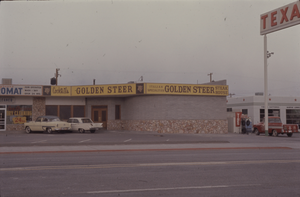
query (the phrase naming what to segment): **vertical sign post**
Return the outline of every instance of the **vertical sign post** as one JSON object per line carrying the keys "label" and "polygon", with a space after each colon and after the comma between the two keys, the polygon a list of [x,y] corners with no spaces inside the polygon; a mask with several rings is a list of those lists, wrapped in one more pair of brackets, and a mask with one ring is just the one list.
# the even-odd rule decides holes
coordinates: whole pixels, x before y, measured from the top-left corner
{"label": "vertical sign post", "polygon": [[264,111],[265,111],[265,134],[267,137],[268,133],[268,84],[267,63],[267,37],[268,36],[264,35],[264,103],[265,107]]}
{"label": "vertical sign post", "polygon": [[274,32],[283,29],[296,25],[300,24],[300,0],[297,1],[289,4],[263,14],[260,17],[260,34],[265,36],[264,37],[264,88],[265,110],[265,135],[268,135],[268,121],[269,123],[268,116],[268,86],[267,63],[268,54],[267,49],[267,38],[266,34]]}

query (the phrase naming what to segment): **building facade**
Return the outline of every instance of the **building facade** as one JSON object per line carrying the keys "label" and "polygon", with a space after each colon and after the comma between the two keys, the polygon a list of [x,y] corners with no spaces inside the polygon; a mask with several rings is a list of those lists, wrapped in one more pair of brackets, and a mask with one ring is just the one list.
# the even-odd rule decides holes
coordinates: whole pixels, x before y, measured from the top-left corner
{"label": "building facade", "polygon": [[[300,97],[289,97],[269,96],[268,107],[268,116],[279,116],[284,124],[298,124],[300,127]],[[247,115],[251,118],[253,123],[261,122],[265,115],[264,100],[264,96],[260,96],[256,95],[256,96],[243,97],[235,98],[227,98],[227,111],[241,110],[243,114]]]}
{"label": "building facade", "polygon": [[95,122],[102,122],[105,128],[109,130],[119,130],[150,131],[162,133],[227,133],[228,127],[226,116],[226,97],[228,94],[228,87],[225,80],[217,82],[213,82],[208,84],[169,84],[147,83],[136,83],[103,85],[81,86],[44,86],[0,85],[0,117],[3,117],[1,121],[0,130],[23,130],[23,125],[26,121],[35,120],[38,116],[45,115],[55,115],[66,121],[69,117],[89,117]]}

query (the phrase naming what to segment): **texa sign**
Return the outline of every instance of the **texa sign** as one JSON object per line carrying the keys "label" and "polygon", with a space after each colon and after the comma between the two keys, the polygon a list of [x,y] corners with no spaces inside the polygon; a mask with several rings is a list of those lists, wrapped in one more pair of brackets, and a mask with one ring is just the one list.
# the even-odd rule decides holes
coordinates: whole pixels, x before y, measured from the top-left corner
{"label": "texa sign", "polygon": [[276,31],[293,26],[299,24],[300,24],[300,0],[299,1],[292,3],[274,10],[263,14],[260,17],[260,34],[263,35]]}

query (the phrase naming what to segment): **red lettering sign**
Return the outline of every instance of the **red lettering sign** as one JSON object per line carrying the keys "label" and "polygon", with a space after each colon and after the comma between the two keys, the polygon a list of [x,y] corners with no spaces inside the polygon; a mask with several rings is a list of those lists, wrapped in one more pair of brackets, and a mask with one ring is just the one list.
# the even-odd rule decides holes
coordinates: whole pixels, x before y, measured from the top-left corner
{"label": "red lettering sign", "polygon": [[240,127],[241,120],[242,112],[236,112],[235,115],[235,119],[236,127]]}
{"label": "red lettering sign", "polygon": [[263,14],[261,15],[260,20],[261,25],[260,26],[260,34],[263,35],[276,31],[293,26],[299,24],[300,24],[300,1],[298,1],[287,5]]}

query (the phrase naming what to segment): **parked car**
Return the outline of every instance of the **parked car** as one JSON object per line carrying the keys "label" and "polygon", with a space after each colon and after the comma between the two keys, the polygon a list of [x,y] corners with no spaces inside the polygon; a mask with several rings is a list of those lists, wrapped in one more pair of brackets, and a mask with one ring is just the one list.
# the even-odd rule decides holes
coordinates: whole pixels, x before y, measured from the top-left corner
{"label": "parked car", "polygon": [[[277,136],[280,134],[287,134],[288,137],[290,137],[294,134],[292,133],[298,133],[298,126],[295,124],[282,124],[280,117],[274,116],[270,116],[272,117],[268,117],[268,134],[271,136]],[[257,124],[254,124],[253,127],[253,132],[257,135],[259,135],[261,133],[265,133],[265,119],[263,119],[263,121]]]}
{"label": "parked car", "polygon": [[92,133],[103,128],[103,123],[93,123],[93,122],[90,118],[84,117],[72,117],[74,118],[69,118],[68,123],[71,123],[71,131],[77,131],[81,133],[85,133],[85,131],[90,131]]}
{"label": "parked car", "polygon": [[71,124],[60,120],[59,117],[55,116],[40,116],[35,120],[37,121],[32,121],[24,123],[24,128],[26,132],[26,133],[30,133],[32,131],[45,131],[48,133],[52,133],[52,131],[57,131],[70,130],[71,128]]}

